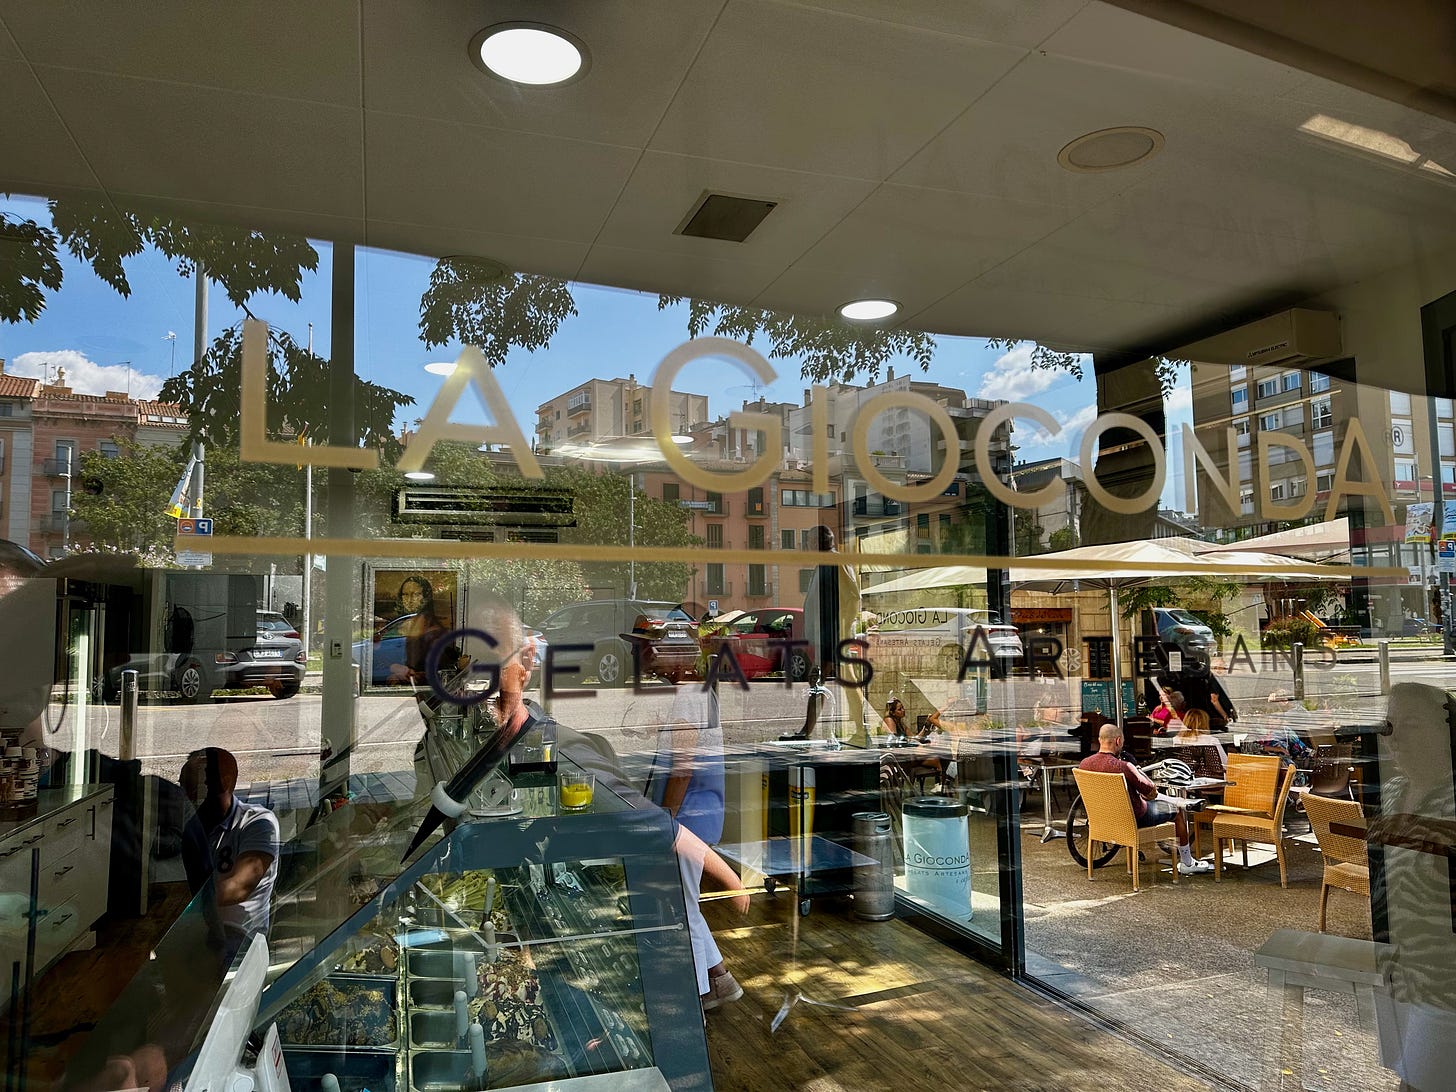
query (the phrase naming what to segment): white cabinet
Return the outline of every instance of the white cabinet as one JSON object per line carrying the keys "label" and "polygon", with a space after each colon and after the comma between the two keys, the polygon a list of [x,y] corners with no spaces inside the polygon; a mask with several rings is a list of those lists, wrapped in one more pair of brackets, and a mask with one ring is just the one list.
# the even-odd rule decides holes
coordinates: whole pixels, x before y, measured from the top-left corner
{"label": "white cabinet", "polygon": [[115,798],[111,786],[92,786],[82,789],[43,791],[36,817],[0,824],[0,1006],[10,999],[16,962],[20,964],[21,980],[25,982],[25,960],[32,874],[38,852],[36,943],[32,980],[89,934],[96,920],[105,912],[108,898],[112,814]]}

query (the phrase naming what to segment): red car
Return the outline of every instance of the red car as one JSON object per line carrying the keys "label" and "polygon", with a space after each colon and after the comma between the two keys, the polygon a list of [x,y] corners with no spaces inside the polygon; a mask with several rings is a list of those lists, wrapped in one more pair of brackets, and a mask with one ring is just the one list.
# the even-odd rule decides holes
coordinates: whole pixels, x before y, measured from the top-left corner
{"label": "red car", "polygon": [[[727,627],[724,632],[704,638],[711,652],[724,643],[729,646],[746,676],[750,680],[785,671],[785,646],[773,642],[804,639],[803,610],[797,607],[770,607],[749,611],[732,611],[717,617],[716,623]],[[812,650],[806,646],[790,646],[787,650],[787,672],[793,681],[803,681],[809,677],[814,661]]]}

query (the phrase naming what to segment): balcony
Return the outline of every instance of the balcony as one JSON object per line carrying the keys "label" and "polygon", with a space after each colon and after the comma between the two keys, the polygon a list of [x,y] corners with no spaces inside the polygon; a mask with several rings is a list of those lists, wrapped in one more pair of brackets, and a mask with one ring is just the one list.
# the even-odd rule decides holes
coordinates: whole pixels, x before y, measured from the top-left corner
{"label": "balcony", "polygon": [[592,428],[590,420],[568,427],[567,432],[568,439],[590,433]]}
{"label": "balcony", "polygon": [[42,533],[63,534],[67,531],[70,521],[68,514],[63,512],[54,513],[36,519],[36,530]]}
{"label": "balcony", "polygon": [[592,401],[590,395],[571,398],[567,404],[566,411],[568,416],[575,416],[585,413],[590,413],[592,406]]}
{"label": "balcony", "polygon": [[853,515],[869,518],[892,517],[900,515],[903,510],[903,505],[897,500],[877,497],[873,498],[863,497],[854,498],[852,509]]}
{"label": "balcony", "polygon": [[73,460],[67,459],[50,458],[43,461],[42,474],[47,477],[69,477],[73,471]]}

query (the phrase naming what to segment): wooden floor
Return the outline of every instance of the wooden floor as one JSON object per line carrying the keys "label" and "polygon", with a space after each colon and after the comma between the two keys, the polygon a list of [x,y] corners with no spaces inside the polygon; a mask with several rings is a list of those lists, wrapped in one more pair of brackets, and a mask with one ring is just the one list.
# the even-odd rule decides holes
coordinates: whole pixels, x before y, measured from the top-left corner
{"label": "wooden floor", "polygon": [[[1169,1067],[1150,1054],[1004,978],[901,922],[858,923],[828,900],[817,904],[808,919],[797,916],[794,898],[755,896],[748,916],[739,918],[724,901],[704,907],[727,963],[745,989],[745,998],[708,1015],[708,1040],[714,1085],[721,1092],[799,1089],[820,1092],[912,1089],[1087,1092],[1182,1092],[1209,1086]],[[50,1087],[74,1051],[143,962],[167,922],[186,904],[184,889],[163,892],[148,918],[103,928],[98,949],[69,955],[48,974],[35,1012],[27,1089]],[[770,1029],[774,1017],[788,1001],[793,1001],[777,1032]]]}
{"label": "wooden floor", "polygon": [[[1135,1092],[1180,1092],[1211,1087],[1168,1066],[1153,1056],[900,922],[858,923],[826,901],[801,920],[791,898],[755,896],[748,917],[738,917],[725,902],[704,907],[727,965],[744,988],[745,997],[708,1015],[708,1039],[715,1090],[801,1089],[819,1092],[926,1089],[1030,1092]],[[784,1002],[801,995],[775,1033],[770,1025]]]}

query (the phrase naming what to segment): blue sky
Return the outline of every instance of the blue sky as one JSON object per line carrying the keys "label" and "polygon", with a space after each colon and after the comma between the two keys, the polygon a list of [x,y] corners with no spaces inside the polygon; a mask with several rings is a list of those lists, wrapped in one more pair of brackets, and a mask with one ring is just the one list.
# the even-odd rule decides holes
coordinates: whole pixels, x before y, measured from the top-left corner
{"label": "blue sky", "polygon": [[[151,397],[171,373],[174,331],[177,370],[192,360],[194,286],[167,258],[149,250],[125,263],[133,294],[125,299],[68,254],[63,255],[64,285],[33,324],[0,325],[0,354],[11,373],[37,375],[64,365],[71,386],[91,393],[129,389],[137,397]],[[495,374],[525,434],[532,434],[536,405],[590,378],[650,377],[660,360],[687,337],[685,307],[659,311],[654,295],[583,285],[572,285],[579,315],[566,321],[545,351],[515,351]],[[427,349],[418,336],[419,306],[434,260],[392,252],[360,250],[357,269],[356,368],[360,376],[415,396],[416,405],[402,411],[397,425],[422,417],[442,378],[423,371],[426,362],[455,359],[459,345]],[[1024,421],[1015,433],[1021,460],[1076,454],[1079,433],[1096,410],[1091,374],[1085,379],[1030,369],[1028,345],[1004,354],[990,350],[982,339],[942,337],[928,378],[982,397],[1036,402],[1064,423],[1064,431],[1053,439]],[[250,305],[255,314],[303,341],[312,321],[315,351],[326,357],[330,346],[329,312],[330,248],[318,243],[319,269],[306,277],[299,304],[275,295],[256,297]],[[676,387],[709,395],[711,414],[725,414],[758,395],[749,377],[702,360],[682,372]],[[771,400],[800,402],[804,383],[792,361],[772,361],[779,378],[760,393]],[[211,336],[242,317],[215,285],[209,298]],[[45,202],[22,198],[0,199],[0,213],[48,222]],[[486,420],[479,407],[462,402],[457,419]],[[893,362],[898,375],[918,368],[907,359]]]}

